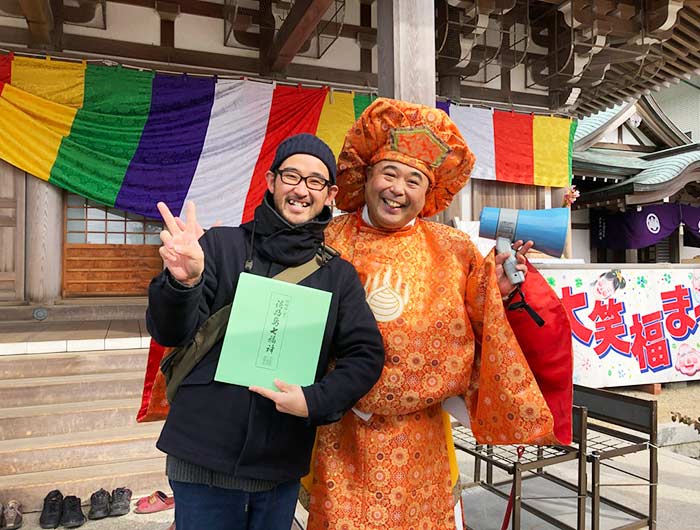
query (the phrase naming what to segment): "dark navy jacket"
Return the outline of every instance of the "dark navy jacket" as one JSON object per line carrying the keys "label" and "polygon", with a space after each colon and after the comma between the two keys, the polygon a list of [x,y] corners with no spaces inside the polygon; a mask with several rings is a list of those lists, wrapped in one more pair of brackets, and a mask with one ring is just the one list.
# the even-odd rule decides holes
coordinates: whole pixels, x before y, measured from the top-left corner
{"label": "dark navy jacket", "polygon": [[[333,293],[314,384],[303,388],[309,411],[309,418],[302,418],[278,412],[273,402],[242,387],[213,381],[222,342],[217,343],[184,380],[180,386],[157,444],[158,448],[166,453],[212,470],[233,474],[237,477],[281,482],[302,477],[307,473],[317,425],[338,421],[378,380],[384,363],[384,353],[382,340],[355,269],[345,260],[335,256],[299,284]],[[148,330],[156,341],[165,346],[176,346],[188,343],[208,317],[233,299],[239,275],[243,271],[246,259],[253,259],[252,273],[271,277],[287,267],[307,262],[323,239],[322,230],[330,219],[328,208],[314,220],[301,226],[291,227],[275,212],[269,196],[256,211],[256,221],[237,228],[212,228],[200,240],[205,256],[203,280],[196,286],[188,289],[177,285],[166,270],[151,282],[147,315]]]}

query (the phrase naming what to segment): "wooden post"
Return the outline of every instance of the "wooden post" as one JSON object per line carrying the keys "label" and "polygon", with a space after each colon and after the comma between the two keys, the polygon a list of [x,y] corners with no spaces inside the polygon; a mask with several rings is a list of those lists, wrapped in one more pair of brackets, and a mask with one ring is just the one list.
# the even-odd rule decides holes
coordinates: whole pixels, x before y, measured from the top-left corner
{"label": "wooden post", "polygon": [[31,175],[27,175],[26,188],[26,292],[27,302],[39,304],[53,304],[61,295],[62,250],[63,228],[63,193],[61,189]]}
{"label": "wooden post", "polygon": [[378,75],[379,95],[434,107],[436,98],[435,53],[435,27],[434,2],[430,0],[415,0],[408,2],[404,0],[381,0],[377,5]]}

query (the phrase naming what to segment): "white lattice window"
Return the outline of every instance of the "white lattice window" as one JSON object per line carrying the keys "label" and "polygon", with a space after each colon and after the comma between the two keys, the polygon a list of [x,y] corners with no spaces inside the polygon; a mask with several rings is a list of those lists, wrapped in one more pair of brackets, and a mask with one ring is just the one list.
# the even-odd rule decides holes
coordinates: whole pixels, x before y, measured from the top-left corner
{"label": "white lattice window", "polygon": [[71,243],[149,245],[160,245],[159,233],[162,229],[162,223],[140,215],[109,207],[73,194],[68,194],[66,204],[66,242]]}

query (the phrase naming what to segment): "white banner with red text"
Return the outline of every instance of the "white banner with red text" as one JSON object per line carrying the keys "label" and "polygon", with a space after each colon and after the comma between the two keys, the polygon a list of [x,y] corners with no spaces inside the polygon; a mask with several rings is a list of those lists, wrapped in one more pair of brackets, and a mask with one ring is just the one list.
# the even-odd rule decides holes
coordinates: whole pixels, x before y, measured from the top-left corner
{"label": "white banner with red text", "polygon": [[561,299],[566,308],[572,324],[574,356],[574,383],[596,388],[695,380],[700,378],[700,332],[697,327],[700,316],[700,267],[676,266],[654,268],[620,265],[584,265],[554,266],[538,264],[538,268]]}

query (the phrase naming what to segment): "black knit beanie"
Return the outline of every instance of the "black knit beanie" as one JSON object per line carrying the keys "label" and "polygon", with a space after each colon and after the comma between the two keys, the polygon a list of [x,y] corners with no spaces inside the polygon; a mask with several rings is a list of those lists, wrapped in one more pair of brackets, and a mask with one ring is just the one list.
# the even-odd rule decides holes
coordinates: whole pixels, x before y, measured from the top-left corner
{"label": "black knit beanie", "polygon": [[321,160],[328,169],[331,183],[335,185],[336,179],[336,164],[335,157],[331,149],[324,141],[313,135],[306,133],[302,133],[290,137],[286,139],[278,146],[273,163],[270,168],[270,172],[274,172],[279,168],[283,161],[295,154],[309,154]]}

